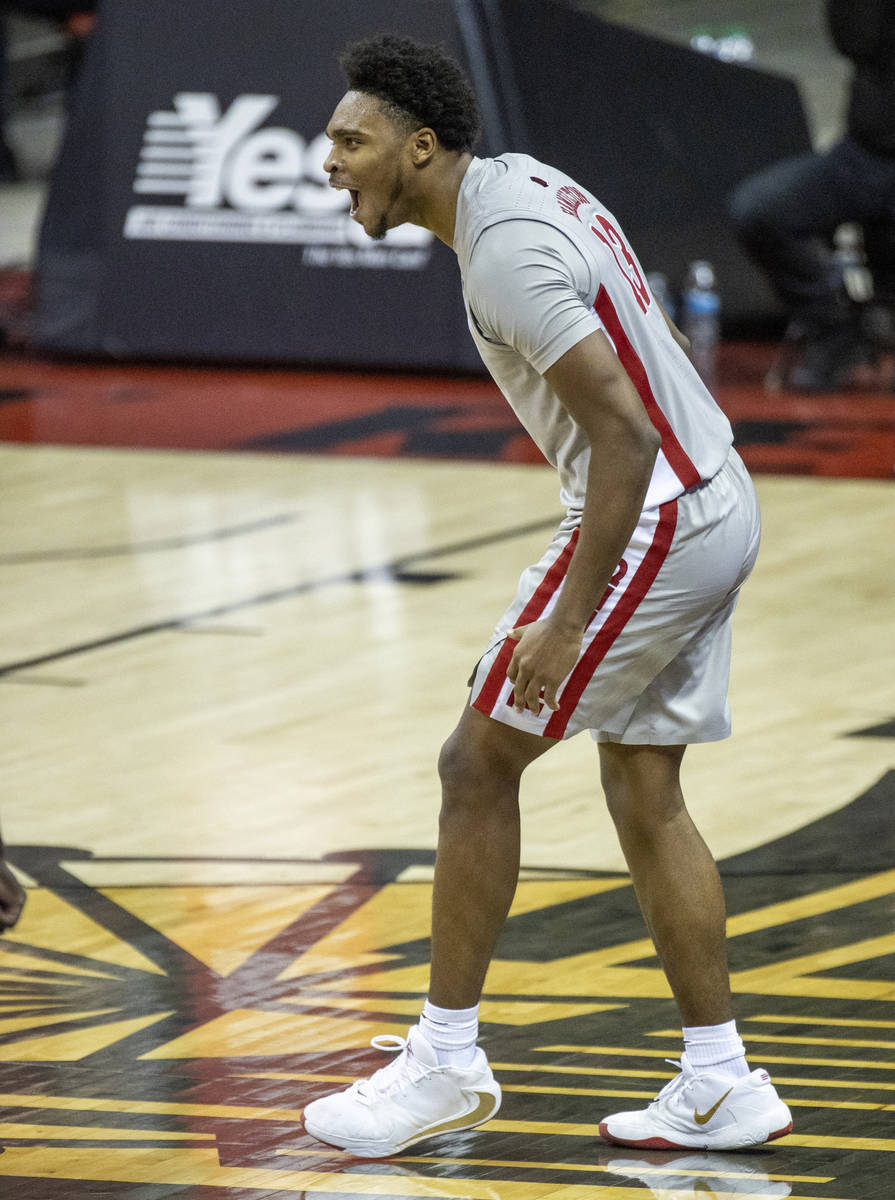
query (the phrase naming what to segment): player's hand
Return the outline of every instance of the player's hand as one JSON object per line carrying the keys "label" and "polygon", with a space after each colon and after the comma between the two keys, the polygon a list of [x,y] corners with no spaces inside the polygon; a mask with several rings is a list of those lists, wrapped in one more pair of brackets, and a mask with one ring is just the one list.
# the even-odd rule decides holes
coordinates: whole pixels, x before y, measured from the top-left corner
{"label": "player's hand", "polygon": [[552,710],[558,710],[557,689],[573,669],[581,651],[582,634],[553,627],[548,618],[528,625],[516,628],[508,635],[517,642],[506,674],[514,686],[514,709],[522,713],[526,708],[538,715],[543,703]]}
{"label": "player's hand", "polygon": [[22,912],[26,898],[26,894],[13,873],[5,862],[0,861],[0,932],[8,930],[15,926]]}

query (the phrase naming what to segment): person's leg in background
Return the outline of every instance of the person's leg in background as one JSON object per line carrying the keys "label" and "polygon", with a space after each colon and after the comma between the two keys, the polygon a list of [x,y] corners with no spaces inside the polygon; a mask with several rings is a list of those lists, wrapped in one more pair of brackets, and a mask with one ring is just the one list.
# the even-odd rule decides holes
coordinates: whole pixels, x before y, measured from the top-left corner
{"label": "person's leg in background", "polygon": [[[878,348],[884,360],[895,353],[895,181],[893,181],[891,201],[879,217],[864,222],[864,246],[868,269],[873,283],[873,297],[866,311],[864,321],[867,334]],[[895,389],[895,376],[889,384]]]}
{"label": "person's leg in background", "polygon": [[741,245],[766,275],[794,321],[787,336],[803,345],[802,359],[786,382],[811,390],[826,390],[840,385],[852,367],[866,358],[867,346],[861,330],[860,313],[847,294],[833,250],[833,234],[842,223],[861,220],[873,209],[868,197],[866,153],[850,139],[844,139],[824,154],[809,154],[782,161],[742,181],[730,195],[729,213]]}
{"label": "person's leg in background", "polygon": [[0,183],[18,181],[20,173],[13,150],[8,141],[7,128],[10,115],[9,78],[9,15],[13,13],[44,19],[59,24],[66,38],[65,87],[71,87],[79,67],[87,37],[92,28],[98,0],[0,0]]}
{"label": "person's leg in background", "polygon": [[0,183],[15,182],[18,178],[18,170],[15,158],[6,136],[6,129],[9,113],[8,78],[8,50],[7,5],[0,3]]}

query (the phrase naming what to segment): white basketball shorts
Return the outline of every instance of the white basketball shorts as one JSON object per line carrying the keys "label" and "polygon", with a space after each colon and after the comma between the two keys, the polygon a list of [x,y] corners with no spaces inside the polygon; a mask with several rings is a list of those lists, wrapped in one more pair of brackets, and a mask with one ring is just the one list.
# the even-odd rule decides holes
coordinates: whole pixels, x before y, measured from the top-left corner
{"label": "white basketball shorts", "polygon": [[724,739],[730,732],[728,693],[731,645],[731,620],[740,588],[753,568],[760,540],[760,516],[753,485],[738,454],[732,448],[726,464],[713,478],[656,509],[644,512],[609,586],[584,635],[580,658],[558,692],[559,710],[517,713],[513,707],[513,687],[505,675],[516,643],[506,635],[514,628],[548,616],[556,601],[577,540],[577,521],[564,520],[543,559],[523,572],[515,599],[497,625],[490,645],[471,679],[470,705],[487,716],[536,735],[563,740],[587,728],[595,740],[637,744],[683,744]]}

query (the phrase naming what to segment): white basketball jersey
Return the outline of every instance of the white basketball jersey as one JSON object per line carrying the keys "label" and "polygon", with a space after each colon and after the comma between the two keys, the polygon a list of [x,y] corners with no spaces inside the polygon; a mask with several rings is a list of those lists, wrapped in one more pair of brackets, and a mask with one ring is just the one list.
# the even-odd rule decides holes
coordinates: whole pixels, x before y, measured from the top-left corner
{"label": "white basketball jersey", "polygon": [[454,247],[459,259],[469,326],[484,363],[529,434],[560,475],[562,502],[573,511],[583,508],[589,452],[588,439],[545,382],[542,374],[575,344],[596,329],[603,329],[663,439],[644,506],[652,509],[716,474],[726,460],[733,439],[730,424],[673,338],[647,284],[645,273],[612,214],[568,176],[526,155],[507,154],[495,159],[472,159],[458,195]]}

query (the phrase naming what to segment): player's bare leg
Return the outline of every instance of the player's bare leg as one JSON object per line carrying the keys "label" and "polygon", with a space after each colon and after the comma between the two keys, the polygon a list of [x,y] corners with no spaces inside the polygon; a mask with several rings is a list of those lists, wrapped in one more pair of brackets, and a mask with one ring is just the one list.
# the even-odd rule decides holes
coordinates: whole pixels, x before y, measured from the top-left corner
{"label": "player's bare leg", "polygon": [[517,730],[467,707],[455,731],[444,745],[439,761],[442,795],[433,902],[431,975],[429,997],[434,1004],[447,1009],[464,1009],[477,1004],[490,959],[511,904],[517,884],[520,848],[519,782],[525,768],[557,742]]}
{"label": "player's bare leg", "polygon": [[726,910],[720,879],[713,857],[686,810],[678,776],[685,746],[631,746],[602,742],[599,746],[602,784],[643,916],[676,999],[684,1026],[722,1025],[732,1017],[725,934]]}
{"label": "player's bare leg", "polygon": [[601,778],[642,911],[681,1013],[687,1050],[681,1057],[680,1071],[645,1109],[610,1114],[598,1123],[601,1136],[609,1142],[640,1148],[742,1149],[784,1136],[792,1127],[792,1117],[763,1069],[749,1071],[732,1018],[725,938],[725,906],[718,872],[710,853],[685,809],[678,773],[685,747],[634,746],[600,743]]}
{"label": "player's bare leg", "polygon": [[[499,1108],[502,1094],[483,1050],[475,1044],[478,1001],[484,977],[516,888],[519,864],[519,781],[524,768],[556,742],[517,731],[468,708],[443,749],[439,764],[443,794],[433,907],[431,992],[419,1024],[411,1028],[399,1058],[345,1091],[317,1099],[304,1108],[305,1128],[313,1137],[361,1156],[380,1157],[395,1154],[436,1133],[476,1127],[490,1119]],[[447,1018],[447,1029],[437,1025],[433,1041],[426,1021]],[[452,1038],[459,1025],[462,1035],[459,1050]],[[467,1047],[465,1019],[471,1016]]]}

